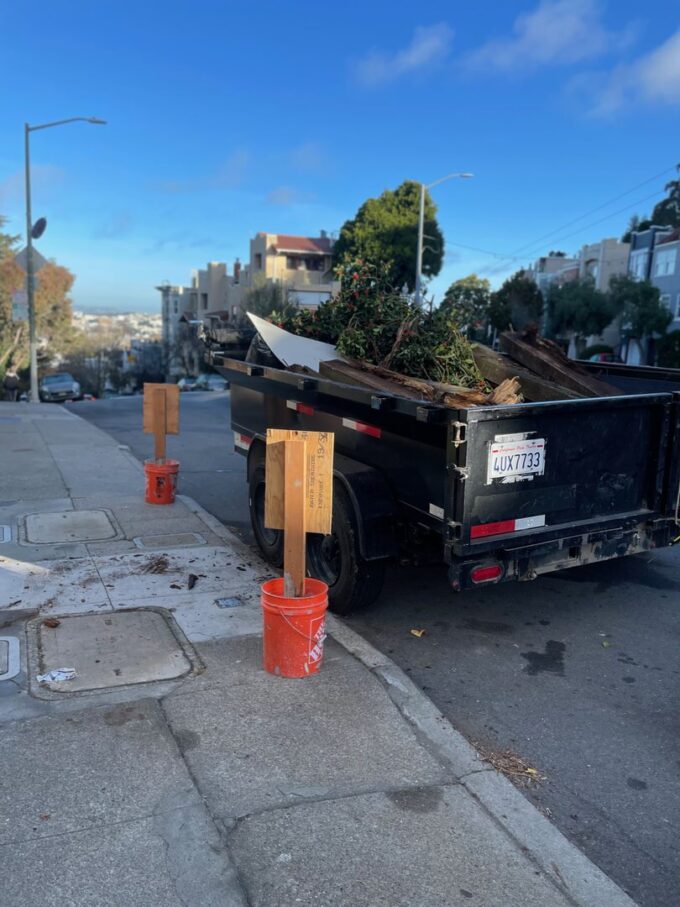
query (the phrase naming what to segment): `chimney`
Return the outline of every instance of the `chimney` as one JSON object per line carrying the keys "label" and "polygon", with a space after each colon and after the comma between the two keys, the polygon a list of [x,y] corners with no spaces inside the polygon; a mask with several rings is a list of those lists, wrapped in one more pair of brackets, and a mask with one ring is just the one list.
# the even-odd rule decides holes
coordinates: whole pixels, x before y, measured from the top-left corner
{"label": "chimney", "polygon": [[325,230],[320,230],[320,238],[325,239],[327,238],[327,231]]}
{"label": "chimney", "polygon": [[241,264],[239,259],[237,258],[234,263],[233,270],[234,279],[234,283],[237,284],[240,282],[240,278]]}

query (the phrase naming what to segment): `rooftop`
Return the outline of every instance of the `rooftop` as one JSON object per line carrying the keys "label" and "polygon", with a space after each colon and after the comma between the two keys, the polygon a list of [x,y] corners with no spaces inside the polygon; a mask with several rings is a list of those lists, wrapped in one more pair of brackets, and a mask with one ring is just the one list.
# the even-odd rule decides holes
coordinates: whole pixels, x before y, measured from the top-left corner
{"label": "rooftop", "polygon": [[330,254],[333,246],[333,241],[328,237],[313,237],[297,236],[281,234],[274,234],[277,251],[282,252],[298,252],[318,254]]}

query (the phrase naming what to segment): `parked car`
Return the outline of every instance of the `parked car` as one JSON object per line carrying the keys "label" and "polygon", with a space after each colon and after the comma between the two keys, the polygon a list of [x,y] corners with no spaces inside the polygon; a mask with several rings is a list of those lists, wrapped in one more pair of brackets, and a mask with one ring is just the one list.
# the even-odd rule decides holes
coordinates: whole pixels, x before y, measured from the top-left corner
{"label": "parked car", "polygon": [[200,388],[198,384],[199,379],[195,377],[185,376],[177,382],[180,392],[194,391]]}
{"label": "parked car", "polygon": [[228,380],[218,374],[210,373],[212,374],[203,374],[198,377],[198,386],[201,390],[210,391],[223,391],[229,388],[229,384]]}
{"label": "parked car", "polygon": [[43,376],[39,386],[39,393],[40,399],[44,402],[61,402],[81,399],[81,387],[80,383],[76,381],[70,373],[66,372]]}
{"label": "parked car", "polygon": [[588,361],[593,362],[599,362],[622,363],[623,361],[619,355],[615,353],[604,352],[600,352],[590,356]]}

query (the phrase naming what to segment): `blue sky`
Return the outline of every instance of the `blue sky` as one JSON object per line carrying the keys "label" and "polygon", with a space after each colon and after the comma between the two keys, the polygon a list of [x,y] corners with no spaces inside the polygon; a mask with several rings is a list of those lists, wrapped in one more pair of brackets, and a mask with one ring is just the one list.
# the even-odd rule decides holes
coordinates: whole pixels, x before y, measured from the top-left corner
{"label": "blue sky", "polygon": [[50,226],[37,248],[76,272],[75,306],[141,311],[158,307],[157,282],[186,283],[191,269],[212,260],[247,258],[249,237],[259,230],[317,235],[320,229],[337,230],[366,198],[409,178],[430,182],[454,170],[474,171],[474,180],[445,182],[433,191],[448,246],[445,267],[429,288],[439,297],[452,280],[475,271],[497,283],[521,265],[555,247],[571,252],[585,242],[622,232],[631,212],[648,213],[680,160],[680,10],[676,0],[644,5],[626,0],[553,0],[468,4],[432,1],[426,4],[345,0],[343,4],[211,2],[34,1],[30,4],[6,4],[0,12],[5,80],[0,106],[0,208],[15,233],[23,231],[23,125],[83,114],[105,118],[108,126],[74,124],[32,135],[34,216],[46,215]]}

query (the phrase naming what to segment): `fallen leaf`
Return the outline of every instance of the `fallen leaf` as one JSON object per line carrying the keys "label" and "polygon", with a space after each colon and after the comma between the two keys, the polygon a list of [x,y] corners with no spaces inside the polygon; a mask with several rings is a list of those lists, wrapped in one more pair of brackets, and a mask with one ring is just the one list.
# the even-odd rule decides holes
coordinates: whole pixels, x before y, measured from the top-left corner
{"label": "fallen leaf", "polygon": [[611,645],[610,641],[605,639],[605,640],[602,641],[601,644],[603,648],[609,648]]}
{"label": "fallen leaf", "polygon": [[50,814],[48,813],[41,813],[40,815],[39,813],[39,818],[44,821],[49,820],[50,818]]}
{"label": "fallen leaf", "polygon": [[187,583],[188,589],[192,589],[196,584],[198,580],[198,576],[192,573],[188,575],[188,579]]}
{"label": "fallen leaf", "polygon": [[419,638],[423,637],[426,633],[426,629],[412,629],[414,628],[410,629],[410,634],[418,638]]}
{"label": "fallen leaf", "polygon": [[61,621],[54,617],[49,617],[44,619],[42,623],[44,627],[52,628],[56,628],[60,625]]}
{"label": "fallen leaf", "polygon": [[170,588],[175,589],[180,589],[182,588],[179,584],[175,583],[171,583],[170,586]]}

